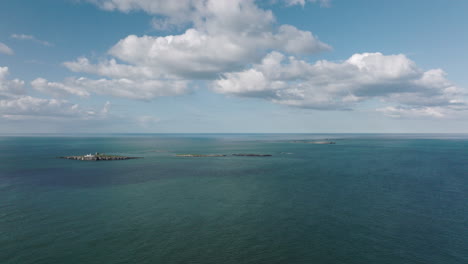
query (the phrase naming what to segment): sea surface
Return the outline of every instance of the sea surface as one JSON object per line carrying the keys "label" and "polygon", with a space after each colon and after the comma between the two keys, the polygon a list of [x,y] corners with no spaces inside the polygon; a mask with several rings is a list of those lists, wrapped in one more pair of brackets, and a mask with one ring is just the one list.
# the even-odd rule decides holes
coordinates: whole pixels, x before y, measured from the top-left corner
{"label": "sea surface", "polygon": [[[175,134],[117,135],[29,135],[0,137],[0,264],[169,263],[244,263],[289,264],[302,263],[365,264],[406,263],[443,264],[468,263],[468,135],[366,134]],[[57,159],[60,155],[81,155],[94,152],[143,157],[139,159],[119,161],[81,161]],[[269,154],[273,157],[210,157],[200,158],[174,157],[185,153],[198,154],[221,154],[246,153]],[[336,141],[334,145],[309,144],[304,142],[325,139]]]}

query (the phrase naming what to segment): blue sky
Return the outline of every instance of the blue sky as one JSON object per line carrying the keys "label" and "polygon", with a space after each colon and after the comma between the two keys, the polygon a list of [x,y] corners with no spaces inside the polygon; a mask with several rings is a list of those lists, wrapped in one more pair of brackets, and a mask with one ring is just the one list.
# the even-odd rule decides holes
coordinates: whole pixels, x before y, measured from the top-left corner
{"label": "blue sky", "polygon": [[467,1],[357,1],[335,0],[327,1],[287,0],[265,1],[243,0],[183,0],[179,1],[139,0],[5,0],[0,3],[0,133],[136,132],[226,132],[312,133],[335,132],[443,132],[466,133],[468,112],[467,98],[468,78],[465,72],[468,67]]}

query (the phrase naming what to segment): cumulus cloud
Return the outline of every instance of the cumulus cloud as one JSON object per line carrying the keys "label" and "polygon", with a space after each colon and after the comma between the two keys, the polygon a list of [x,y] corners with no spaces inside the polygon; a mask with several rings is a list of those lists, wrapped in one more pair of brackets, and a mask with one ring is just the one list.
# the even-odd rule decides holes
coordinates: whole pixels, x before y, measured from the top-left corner
{"label": "cumulus cloud", "polygon": [[39,117],[60,118],[74,118],[85,119],[96,118],[100,113],[90,109],[83,109],[78,104],[74,104],[64,100],[35,98],[30,96],[19,96],[21,97],[0,100],[0,114],[3,118],[10,119],[27,119]]}
{"label": "cumulus cloud", "polygon": [[[389,116],[420,116],[441,118],[466,110],[466,91],[451,83],[446,77],[446,73],[440,69],[424,71],[403,54],[385,55],[378,53],[367,53],[355,54],[340,63],[323,60],[312,63],[299,59],[303,56],[332,49],[310,32],[301,30],[291,25],[278,25],[271,10],[261,9],[255,0],[189,0],[173,1],[151,0],[87,0],[106,10],[126,12],[142,11],[155,16],[151,22],[155,28],[162,30],[183,26],[188,28],[183,34],[163,36],[142,36],[130,35],[120,40],[108,50],[109,58],[93,62],[84,57],[63,64],[71,71],[96,75],[103,79],[94,80],[86,78],[69,79],[59,85],[40,80],[40,84],[62,91],[73,89],[128,98],[146,100],[159,96],[184,94],[187,90],[188,82],[195,79],[210,80],[216,92],[244,97],[264,98],[275,103],[298,107],[325,110],[353,110],[366,101],[381,101],[379,111]],[[330,0],[276,0],[289,6],[317,3],[323,6],[329,6]]]}
{"label": "cumulus cloud", "polygon": [[37,78],[31,82],[31,86],[35,89],[43,93],[49,94],[54,96],[57,97],[62,97],[70,95],[74,95],[84,97],[89,96],[89,92],[85,90],[80,87],[73,86],[69,86],[62,83],[53,82],[49,82],[45,79],[41,78]]}
{"label": "cumulus cloud", "polygon": [[8,55],[14,55],[14,51],[9,47],[5,44],[1,42],[0,43],[0,53],[2,53]]}
{"label": "cumulus cloud", "polygon": [[180,25],[177,23],[172,22],[170,19],[166,18],[156,18],[156,17],[151,19],[151,23],[150,23],[153,28],[160,31],[166,31],[180,28]]}
{"label": "cumulus cloud", "polygon": [[32,41],[36,43],[40,44],[44,46],[50,47],[54,45],[53,44],[47,41],[42,40],[38,39],[32,35],[20,34],[12,34],[10,37],[14,39],[21,40],[27,40]]}
{"label": "cumulus cloud", "polygon": [[69,78],[62,82],[50,82],[41,78],[36,79],[31,83],[34,89],[53,95],[70,95],[87,96],[91,93],[100,94],[139,100],[149,100],[161,96],[172,96],[187,93],[188,90],[187,81],[153,80],[135,80],[122,78],[120,79],[98,79],[96,80],[82,77],[80,78]]}
{"label": "cumulus cloud", "polygon": [[325,6],[326,7],[330,6],[331,0],[283,0],[286,4],[286,5],[290,6],[297,5],[306,6],[304,5],[308,2],[313,3],[320,3],[321,6]]}
{"label": "cumulus cloud", "polygon": [[[103,9],[110,11],[118,11],[127,13],[133,11],[143,11],[155,15],[161,15],[173,18],[176,18],[180,21],[192,19],[203,7],[206,1],[207,0],[180,0],[176,1],[156,0],[86,0],[89,2],[93,3]],[[295,5],[301,5],[303,6],[307,3],[319,3],[323,6],[328,6],[332,0],[280,0],[290,6]],[[253,0],[246,0],[243,2],[256,2]]]}
{"label": "cumulus cloud", "polygon": [[106,94],[119,97],[142,100],[149,100],[161,96],[169,96],[180,95],[186,93],[188,89],[187,82],[183,81],[159,80],[142,80],[120,79],[110,79],[112,80],[104,79],[95,80],[84,78],[79,78],[74,81],[75,84],[95,93],[102,94]]}
{"label": "cumulus cloud", "polygon": [[[151,14],[166,16],[163,20],[156,19],[158,26],[165,27],[176,21],[187,20],[193,27],[186,30],[183,34],[164,36],[140,36],[130,35],[121,40],[110,49],[109,54],[115,58],[92,65],[86,58],[64,63],[66,67],[75,72],[85,72],[112,78],[174,78],[197,79],[215,79],[223,72],[241,69],[247,64],[258,62],[269,50],[276,50],[291,54],[310,54],[331,49],[331,47],[321,41],[309,31],[303,31],[289,25],[276,25],[275,18],[271,11],[259,8],[253,0],[185,0],[181,2],[168,1],[118,0],[95,0],[94,3],[107,10],[119,10],[125,12],[136,10],[143,10]],[[117,63],[115,59],[119,60],[124,63]]]}
{"label": "cumulus cloud", "polygon": [[448,110],[444,108],[440,107],[422,107],[418,108],[404,107],[399,107],[389,106],[382,108],[378,108],[377,111],[381,112],[388,116],[396,118],[407,117],[413,118],[424,117],[432,117],[439,118],[446,117]]}
{"label": "cumulus cloud", "polygon": [[[224,22],[236,26],[243,24],[247,25],[247,21],[239,20],[235,21],[233,15],[236,10],[241,9],[245,12],[244,18],[249,18],[259,22],[264,18],[263,15],[267,15],[269,19],[273,19],[271,12],[262,10],[256,7],[254,0],[183,0],[176,1],[155,0],[86,0],[105,10],[112,11],[118,11],[127,13],[133,11],[142,11],[156,16],[154,21],[157,27],[163,27],[187,24],[197,24],[196,28],[198,28],[207,21],[211,23],[220,21],[215,18],[225,16]],[[249,27],[256,26],[251,24]],[[223,26],[230,26],[226,24]]]}
{"label": "cumulus cloud", "polygon": [[408,114],[441,117],[445,116],[439,108],[449,108],[453,110],[461,110],[466,103],[465,98],[467,92],[456,86],[446,79],[444,71],[438,69],[426,71],[421,70],[415,63],[402,54],[396,55],[384,55],[380,53],[371,53],[355,54],[345,61],[339,63],[327,61],[319,61],[313,64],[291,57],[287,57],[277,52],[272,52],[264,58],[262,62],[249,69],[237,72],[226,73],[221,79],[214,82],[214,90],[220,93],[232,94],[240,96],[265,98],[276,103],[305,108],[320,109],[346,110],[355,108],[358,103],[366,100],[377,99],[385,103],[393,103],[403,107],[390,107],[379,110],[391,116]]}
{"label": "cumulus cloud", "polygon": [[103,60],[95,64],[94,64],[84,57],[80,57],[75,61],[69,62],[65,62],[64,65],[70,70],[74,72],[86,73],[113,78],[141,79],[151,79],[162,78],[165,76],[157,69],[152,67],[142,66],[136,66],[124,64],[120,64],[114,59],[107,60]]}
{"label": "cumulus cloud", "polygon": [[66,100],[52,99],[39,98],[26,95],[19,96],[0,99],[0,117],[12,120],[38,119],[75,119],[88,120],[103,119],[107,117],[110,108],[110,104],[108,101],[101,109],[87,108],[78,104],[72,103]]}
{"label": "cumulus cloud", "polygon": [[175,1],[153,0],[89,0],[87,1],[97,5],[101,8],[109,11],[113,11],[115,10],[123,12],[138,11],[144,11],[151,14],[155,14],[169,16],[177,16],[186,17],[192,12],[195,7],[203,2],[202,0],[183,0]]}
{"label": "cumulus cloud", "polygon": [[[259,59],[261,54],[259,50],[263,52],[269,49],[276,49],[295,54],[306,53],[311,53],[321,50],[328,49],[328,46],[319,41],[309,32],[301,31],[291,26],[281,26],[276,34],[268,33],[257,35],[246,36],[231,34],[210,34],[191,28],[181,35],[161,37],[144,36],[140,37],[131,35],[118,42],[108,53],[133,66],[132,71],[136,71],[139,76],[143,72],[152,72],[158,75],[165,75],[186,78],[193,78],[204,79],[217,77],[220,73],[241,68],[245,65]],[[117,65],[114,60],[108,63],[112,68],[131,68],[127,65]],[[75,65],[80,62],[64,64],[72,70],[76,69]],[[102,73],[106,71],[101,63],[101,70],[94,73]]]}
{"label": "cumulus cloud", "polygon": [[9,68],[7,67],[0,67],[0,97],[3,96],[11,96],[20,95],[25,93],[24,82],[24,81],[17,79],[10,80],[7,78],[9,74]]}
{"label": "cumulus cloud", "polygon": [[195,79],[206,80],[215,80],[221,73],[239,70],[252,63],[258,62],[270,50],[277,50],[290,54],[309,54],[332,49],[328,45],[322,42],[310,32],[301,30],[289,25],[276,25],[275,18],[271,11],[259,8],[253,0],[185,0],[181,1],[105,0],[93,0],[92,2],[104,9],[126,12],[141,10],[159,17],[152,20],[161,30],[174,24],[187,23],[192,26],[180,35],[156,36],[142,36],[130,35],[117,42],[107,53],[113,57],[92,63],[86,56],[64,63],[65,67],[74,72],[100,76],[101,79],[73,78],[60,83],[49,82],[43,79],[37,79],[31,84],[35,89],[55,95],[68,93],[83,96],[92,93],[104,94],[133,99],[148,100],[160,96],[168,96],[186,93],[189,82]]}
{"label": "cumulus cloud", "polygon": [[[77,104],[74,104],[65,100],[39,98],[30,96],[26,94],[25,83],[23,80],[15,79],[8,79],[9,72],[8,67],[0,67],[0,117],[7,119],[18,120],[40,118],[53,118],[51,119],[64,118],[93,119],[105,118],[109,110],[110,104],[108,103],[104,106],[102,110],[97,110],[89,108],[85,108]],[[36,84],[51,85],[42,79],[38,79],[35,82]],[[57,89],[61,89],[64,87],[58,87]]]}

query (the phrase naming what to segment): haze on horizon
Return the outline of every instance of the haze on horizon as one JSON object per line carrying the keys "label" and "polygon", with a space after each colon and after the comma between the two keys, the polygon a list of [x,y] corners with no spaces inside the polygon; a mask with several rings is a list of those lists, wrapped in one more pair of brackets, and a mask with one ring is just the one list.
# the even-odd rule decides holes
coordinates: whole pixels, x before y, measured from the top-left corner
{"label": "haze on horizon", "polygon": [[183,0],[179,1],[147,0],[5,0],[0,3],[0,133],[203,133],[360,133],[468,133],[467,62],[468,35],[466,34],[468,1],[423,1],[269,0]]}

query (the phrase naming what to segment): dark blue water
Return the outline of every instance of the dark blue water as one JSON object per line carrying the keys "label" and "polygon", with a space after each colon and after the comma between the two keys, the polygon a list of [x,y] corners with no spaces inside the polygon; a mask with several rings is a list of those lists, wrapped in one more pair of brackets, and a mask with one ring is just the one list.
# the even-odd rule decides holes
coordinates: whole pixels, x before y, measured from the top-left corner
{"label": "dark blue water", "polygon": [[[49,135],[44,137],[0,137],[0,264],[27,263],[223,263],[344,263],[348,264],[385,263],[468,263],[468,137],[462,135],[130,135],[58,137]],[[145,157],[135,160],[100,162],[90,162],[56,159],[57,156],[86,154],[96,152]],[[185,158],[175,157],[176,153],[224,154],[241,153],[273,154],[273,157],[235,157]],[[306,140],[332,138],[336,145],[292,144],[291,140]]]}

